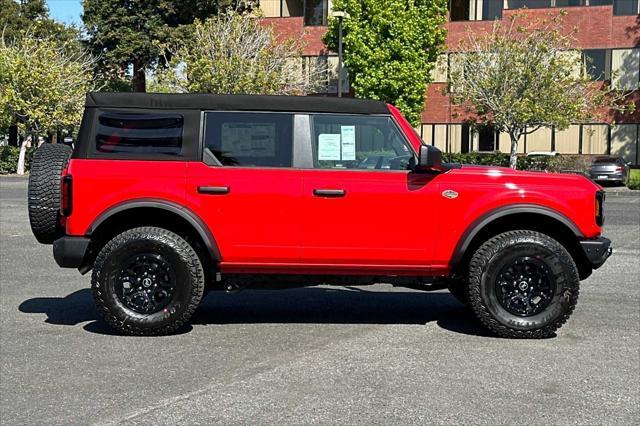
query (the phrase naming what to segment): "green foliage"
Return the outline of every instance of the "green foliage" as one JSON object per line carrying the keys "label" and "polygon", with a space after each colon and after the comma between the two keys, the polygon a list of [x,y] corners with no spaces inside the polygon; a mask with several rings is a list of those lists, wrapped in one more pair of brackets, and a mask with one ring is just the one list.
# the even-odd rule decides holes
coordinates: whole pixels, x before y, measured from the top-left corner
{"label": "green foliage", "polygon": [[43,133],[63,130],[72,131],[81,119],[85,94],[93,88],[91,73],[93,62],[91,58],[67,43],[61,43],[53,39],[36,39],[31,36],[10,44],[0,41],[0,131],[4,130],[11,122],[17,121],[23,131],[36,130]]}
{"label": "green foliage", "polygon": [[601,121],[598,115],[603,108],[628,109],[633,107],[621,103],[625,96],[593,82],[583,70],[579,52],[569,50],[573,44],[573,37],[562,32],[562,15],[541,21],[527,21],[521,25],[519,15],[515,15],[509,20],[494,23],[493,31],[485,35],[477,35],[470,31],[468,39],[457,50],[467,52],[451,56],[450,79],[449,83],[452,101],[464,107],[475,117],[473,121],[494,126],[496,130],[508,133],[511,139],[511,166],[515,166],[518,139],[523,135],[531,133],[542,127],[555,127],[559,130],[566,129],[570,124],[578,122]]}
{"label": "green foliage", "polygon": [[[517,157],[517,169],[524,170],[543,171],[561,173],[576,173],[586,175],[591,161],[588,157],[577,155],[559,155],[557,156],[532,157],[520,156]],[[481,153],[473,152],[471,153],[462,153],[444,154],[444,160],[453,163],[476,165],[506,167],[510,167],[510,155],[505,153],[496,152],[492,153]]]}
{"label": "green foliage", "polygon": [[[446,161],[455,163],[475,165],[509,167],[510,156],[507,154],[497,152],[493,153],[479,153],[474,152],[470,153],[463,153],[443,154]],[[518,168],[523,170],[540,169],[545,169],[548,163],[548,159],[538,159],[534,160],[528,157],[518,157]]]}
{"label": "green foliage", "polygon": [[629,178],[627,182],[627,186],[629,189],[636,190],[640,190],[640,169],[631,169],[630,172]]}
{"label": "green foliage", "polygon": [[[221,0],[149,0],[141,1],[119,0],[83,0],[84,9],[83,20],[87,31],[89,47],[100,57],[100,71],[98,78],[108,83],[110,88],[123,89],[130,87],[137,91],[145,91],[145,72],[156,65],[163,66],[168,56],[165,45],[174,38],[178,27],[193,23],[195,19],[203,19],[230,8],[244,10],[255,6],[255,1]],[[133,67],[133,86],[127,84],[131,79],[128,74],[130,67]]]}
{"label": "green foliage", "polygon": [[222,13],[205,21],[198,21],[184,30],[182,36],[171,49],[173,58],[171,65],[167,70],[158,72],[155,80],[150,84],[154,91],[163,92],[189,92],[212,93],[301,95],[314,91],[319,84],[320,70],[308,69],[303,73],[302,64],[299,58],[302,51],[301,41],[297,39],[282,40],[277,38],[271,27],[265,26],[254,15],[234,13]]}
{"label": "green foliage", "polygon": [[[333,10],[349,12],[350,17],[344,20],[344,52],[345,64],[349,71],[353,88],[357,97],[380,100],[394,104],[401,110],[413,125],[418,125],[424,107],[426,87],[431,80],[430,73],[446,39],[446,28],[447,0],[333,0]],[[330,19],[328,32],[325,37],[325,42],[331,50],[338,51],[338,19]]]}
{"label": "green foliage", "polygon": [[77,40],[79,32],[77,28],[66,26],[51,19],[46,4],[45,0],[23,0],[19,2],[12,0],[0,0],[0,33],[3,33],[4,39],[9,44],[26,37],[55,39],[61,42],[69,42],[73,40]]}
{"label": "green foliage", "polygon": [[[4,146],[0,146],[0,174],[12,174],[16,173],[17,166],[19,157],[20,147]],[[25,165],[25,171],[28,171],[35,148],[30,148],[26,150]]]}

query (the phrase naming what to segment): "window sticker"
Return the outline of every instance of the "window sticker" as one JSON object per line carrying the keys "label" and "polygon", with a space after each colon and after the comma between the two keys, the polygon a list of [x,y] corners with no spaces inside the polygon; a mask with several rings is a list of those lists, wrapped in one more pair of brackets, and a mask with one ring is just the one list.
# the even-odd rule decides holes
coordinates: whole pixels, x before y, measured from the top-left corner
{"label": "window sticker", "polygon": [[341,161],[341,134],[320,134],[318,137],[318,161]]}
{"label": "window sticker", "polygon": [[355,129],[355,125],[342,125],[341,128],[341,137],[342,159],[344,161],[356,161],[356,150]]}

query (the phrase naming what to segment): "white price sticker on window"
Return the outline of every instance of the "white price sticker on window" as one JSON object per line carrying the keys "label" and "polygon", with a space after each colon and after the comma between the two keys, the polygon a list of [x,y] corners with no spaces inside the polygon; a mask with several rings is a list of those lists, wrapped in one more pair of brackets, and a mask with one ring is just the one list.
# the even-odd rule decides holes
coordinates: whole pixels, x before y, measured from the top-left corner
{"label": "white price sticker on window", "polygon": [[341,128],[341,138],[342,160],[345,161],[356,161],[356,147],[355,130],[355,126],[351,125],[342,125]]}
{"label": "white price sticker on window", "polygon": [[318,161],[341,161],[341,134],[320,134],[318,137]]}

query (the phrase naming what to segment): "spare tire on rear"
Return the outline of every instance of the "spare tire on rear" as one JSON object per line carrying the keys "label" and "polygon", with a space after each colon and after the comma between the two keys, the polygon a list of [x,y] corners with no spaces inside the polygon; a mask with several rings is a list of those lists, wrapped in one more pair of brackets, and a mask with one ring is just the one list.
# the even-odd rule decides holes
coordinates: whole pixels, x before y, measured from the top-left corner
{"label": "spare tire on rear", "polygon": [[67,167],[72,151],[69,146],[61,144],[52,144],[46,143],[36,150],[31,163],[28,190],[28,209],[31,228],[34,235],[40,243],[51,244],[62,232],[60,219],[61,181],[62,171]]}

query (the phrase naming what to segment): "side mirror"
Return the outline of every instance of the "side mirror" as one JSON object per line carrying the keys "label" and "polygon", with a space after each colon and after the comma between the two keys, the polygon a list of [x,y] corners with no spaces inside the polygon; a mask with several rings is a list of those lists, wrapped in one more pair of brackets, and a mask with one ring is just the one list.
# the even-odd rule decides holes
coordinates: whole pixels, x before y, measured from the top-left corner
{"label": "side mirror", "polygon": [[442,152],[437,148],[433,146],[429,145],[421,145],[419,153],[418,163],[414,166],[414,171],[420,172],[427,171],[432,171],[441,172],[448,169],[443,165],[442,160]]}

